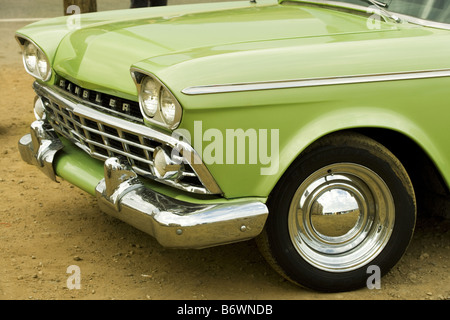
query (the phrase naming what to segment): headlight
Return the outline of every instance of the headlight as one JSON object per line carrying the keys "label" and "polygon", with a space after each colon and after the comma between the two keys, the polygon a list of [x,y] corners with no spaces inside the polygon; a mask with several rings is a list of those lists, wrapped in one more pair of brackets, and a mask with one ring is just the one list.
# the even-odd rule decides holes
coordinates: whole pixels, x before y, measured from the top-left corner
{"label": "headlight", "polygon": [[23,58],[25,66],[28,70],[29,71],[33,73],[36,72],[38,51],[36,46],[29,42],[26,42],[24,46],[23,53]]}
{"label": "headlight", "polygon": [[163,118],[166,123],[167,124],[171,126],[174,124],[176,116],[176,106],[177,102],[169,91],[163,88],[162,90],[161,97],[161,111]]}
{"label": "headlight", "polygon": [[50,68],[49,63],[44,53],[39,50],[37,56],[37,69],[38,73],[43,80],[48,80],[47,77],[48,79]]}
{"label": "headlight", "polygon": [[143,113],[148,117],[153,118],[158,110],[159,100],[159,95],[160,87],[154,80],[149,77],[145,77],[141,85],[140,101],[142,108]]}
{"label": "headlight", "polygon": [[30,41],[24,39],[20,39],[23,49],[23,60],[26,71],[33,76],[42,80],[45,81],[49,80],[51,74],[51,70],[49,62],[46,56],[40,48]]}
{"label": "headlight", "polygon": [[143,71],[132,69],[132,74],[138,88],[140,108],[145,120],[149,123],[152,123],[173,130],[177,128],[181,120],[182,112],[181,106],[177,100],[166,86],[155,77],[151,75],[142,73]]}

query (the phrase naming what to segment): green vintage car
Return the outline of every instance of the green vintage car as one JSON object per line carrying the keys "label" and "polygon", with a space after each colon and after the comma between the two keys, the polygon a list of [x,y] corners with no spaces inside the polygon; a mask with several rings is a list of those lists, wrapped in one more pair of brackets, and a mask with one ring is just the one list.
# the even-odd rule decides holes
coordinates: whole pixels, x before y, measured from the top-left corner
{"label": "green vintage car", "polygon": [[445,211],[450,185],[450,104],[447,91],[450,87],[450,1],[432,0],[343,1],[257,0],[197,4],[104,12],[62,17],[34,23],[18,31],[16,37],[22,48],[25,68],[34,78],[36,121],[32,123],[30,133],[20,139],[19,148],[23,160],[38,167],[54,180],[63,179],[96,197],[102,210],[155,237],[162,246],[173,248],[201,248],[255,239],[262,253],[275,270],[294,283],[320,291],[345,291],[364,286],[393,267],[405,252],[414,230],[417,206],[420,212]]}

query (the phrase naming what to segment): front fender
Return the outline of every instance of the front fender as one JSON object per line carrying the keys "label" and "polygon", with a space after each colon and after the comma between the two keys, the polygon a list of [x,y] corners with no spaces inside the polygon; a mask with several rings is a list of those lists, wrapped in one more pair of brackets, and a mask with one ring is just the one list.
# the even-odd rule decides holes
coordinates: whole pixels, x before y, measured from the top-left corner
{"label": "front fender", "polygon": [[[450,78],[445,78],[390,81],[376,83],[352,84],[305,88],[261,91],[257,95],[253,92],[220,94],[210,97],[212,106],[214,100],[223,101],[227,99],[235,103],[234,108],[221,108],[202,110],[185,110],[183,124],[183,128],[188,134],[195,149],[203,155],[203,160],[226,196],[230,198],[250,196],[267,197],[278,181],[293,161],[310,145],[325,135],[343,130],[365,128],[380,128],[395,131],[411,139],[428,154],[448,184],[450,171],[449,164],[450,147],[445,138],[446,117],[438,114],[447,108],[444,104],[445,90],[450,84]],[[245,139],[245,154],[244,161],[239,162],[239,138],[234,137],[234,144],[227,139],[229,132],[236,134],[240,132]],[[252,163],[251,153],[256,152],[257,163]],[[270,162],[263,163],[261,155],[270,158]],[[229,150],[233,150],[234,154],[230,156]],[[261,152],[266,142],[265,149]]]}

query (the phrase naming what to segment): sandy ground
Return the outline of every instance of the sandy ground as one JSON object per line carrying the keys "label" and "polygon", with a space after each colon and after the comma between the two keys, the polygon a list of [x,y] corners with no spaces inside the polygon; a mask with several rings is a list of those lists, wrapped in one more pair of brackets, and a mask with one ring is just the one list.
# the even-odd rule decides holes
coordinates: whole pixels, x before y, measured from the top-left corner
{"label": "sandy ground", "polygon": [[[252,299],[285,300],[321,300],[366,299],[370,300],[413,299],[439,300],[450,299],[450,222],[427,217],[425,213],[420,213],[416,233],[406,254],[397,266],[381,280],[381,289],[362,289],[352,292],[332,294],[323,294],[299,288],[284,280],[271,269],[259,253],[253,241],[200,250],[171,250],[162,248],[153,238],[99,211],[93,197],[65,182],[53,183],[35,168],[21,161],[17,148],[17,140],[28,131],[29,125],[34,119],[32,108],[34,94],[31,88],[32,78],[25,73],[21,64],[18,46],[13,38],[14,30],[20,27],[21,23],[0,23],[2,46],[0,50],[0,196],[2,203],[0,210],[0,300],[54,299],[59,300],[123,299],[138,300],[224,300],[248,300]],[[67,281],[71,274],[67,272],[69,267],[75,265],[80,269],[80,289],[69,289]]]}

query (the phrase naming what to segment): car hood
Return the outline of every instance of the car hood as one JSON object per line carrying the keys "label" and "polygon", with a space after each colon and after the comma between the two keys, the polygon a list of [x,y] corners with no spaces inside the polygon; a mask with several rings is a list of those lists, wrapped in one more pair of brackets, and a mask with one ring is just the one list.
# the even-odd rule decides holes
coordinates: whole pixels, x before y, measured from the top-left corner
{"label": "car hood", "polygon": [[[130,74],[130,66],[135,65],[157,74],[162,71],[173,72],[179,65],[202,60],[202,67],[209,63],[216,66],[218,57],[230,56],[231,61],[236,54],[259,56],[262,50],[267,52],[265,63],[271,63],[266,59],[274,59],[277,54],[283,55],[283,51],[303,43],[333,43],[341,41],[342,37],[352,37],[393,31],[391,25],[383,25],[376,29],[368,28],[367,18],[334,10],[296,5],[278,5],[272,1],[266,2],[259,1],[256,5],[246,2],[229,3],[225,6],[204,5],[126,10],[115,13],[114,21],[102,20],[97,13],[88,15],[81,20],[81,28],[71,32],[62,39],[53,61],[55,72],[94,89],[113,91],[120,95],[136,95],[136,90]],[[191,74],[189,79],[197,78],[198,85],[209,81],[200,74]]]}

